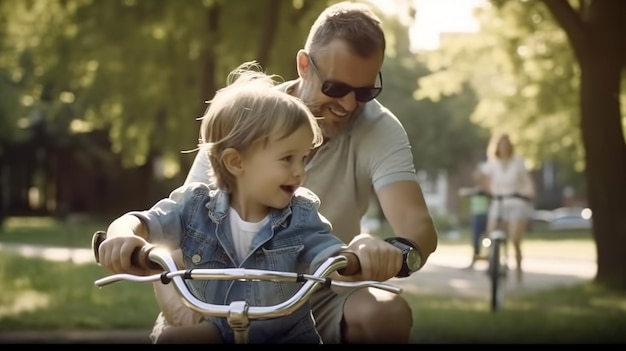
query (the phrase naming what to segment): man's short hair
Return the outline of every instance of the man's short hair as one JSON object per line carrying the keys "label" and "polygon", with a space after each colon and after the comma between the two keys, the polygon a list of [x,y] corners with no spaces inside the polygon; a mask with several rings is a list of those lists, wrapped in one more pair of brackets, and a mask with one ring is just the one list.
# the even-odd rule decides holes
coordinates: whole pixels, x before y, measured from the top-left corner
{"label": "man's short hair", "polygon": [[385,37],[382,27],[382,22],[378,16],[365,4],[345,1],[330,6],[321,13],[313,24],[311,28],[305,44],[305,50],[310,53],[314,53],[318,49],[327,45],[333,40],[338,39],[344,40],[355,54],[366,58],[378,53],[384,53],[386,45]]}

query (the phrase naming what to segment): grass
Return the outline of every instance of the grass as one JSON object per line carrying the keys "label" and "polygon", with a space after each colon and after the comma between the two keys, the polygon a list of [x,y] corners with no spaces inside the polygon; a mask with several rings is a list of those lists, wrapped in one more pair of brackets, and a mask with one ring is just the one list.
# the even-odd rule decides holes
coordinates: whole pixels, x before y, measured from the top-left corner
{"label": "grass", "polygon": [[65,222],[59,219],[47,217],[9,217],[4,222],[0,230],[0,243],[20,243],[42,245],[58,247],[90,248],[93,234],[98,230],[105,230],[109,224],[104,221],[84,220],[78,220],[70,222]]}
{"label": "grass", "polygon": [[[0,296],[0,330],[6,331],[13,330],[98,329],[118,329],[151,328],[158,311],[151,284],[147,283],[117,283],[97,289],[92,282],[110,273],[95,264],[76,264],[69,262],[52,262],[36,258],[26,258],[7,252],[0,251],[0,285],[2,289]],[[60,247],[90,248],[93,233],[98,230],[106,229],[107,224],[103,221],[78,221],[67,223],[57,219],[45,217],[25,218],[14,217],[6,219],[0,232],[0,243],[22,243]]]}
{"label": "grass", "polygon": [[109,329],[122,329],[151,328],[158,311],[151,284],[117,283],[98,289],[92,284],[95,280],[108,274],[104,269],[94,264],[75,264],[68,262],[52,262],[41,259],[22,257],[16,254],[0,251],[0,285],[2,289],[0,296],[0,330],[7,331],[18,330]]}
{"label": "grass", "polygon": [[[414,312],[413,343],[626,343],[626,334],[622,332],[626,323],[626,294],[609,291],[587,282],[582,284],[529,294],[508,297],[505,309],[493,315],[485,306],[484,299],[466,298],[404,293]],[[150,283],[121,282],[97,289],[92,282],[108,273],[96,264],[76,264],[69,262],[51,262],[36,258],[26,258],[7,252],[0,251],[0,331],[29,330],[82,329],[150,329],[158,311]],[[66,225],[59,221],[47,219],[21,220],[9,219],[0,233],[0,242],[24,242],[57,246],[69,246],[89,248],[93,231],[105,228],[102,223],[89,222]],[[526,250],[563,255],[575,255],[594,253],[595,246],[589,234],[547,233],[532,233],[525,242]],[[461,235],[461,239],[455,240],[442,237],[441,248],[459,250],[459,254],[467,254],[469,247],[467,236]]]}
{"label": "grass", "polygon": [[506,308],[494,314],[486,310],[484,301],[468,298],[455,298],[418,295],[412,295],[408,297],[414,313],[413,341],[424,343],[625,343],[626,337],[623,331],[626,324],[626,294],[608,291],[588,283],[509,298],[506,302]]}

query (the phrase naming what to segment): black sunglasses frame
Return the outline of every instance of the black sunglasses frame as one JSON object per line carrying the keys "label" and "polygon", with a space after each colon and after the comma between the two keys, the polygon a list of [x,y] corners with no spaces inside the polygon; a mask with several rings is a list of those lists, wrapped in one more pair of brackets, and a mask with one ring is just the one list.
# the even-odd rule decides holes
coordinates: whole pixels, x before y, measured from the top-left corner
{"label": "black sunglasses frame", "polygon": [[321,90],[324,95],[334,98],[341,98],[353,91],[355,92],[355,97],[357,101],[365,103],[374,100],[382,92],[383,86],[383,80],[381,71],[378,72],[378,77],[380,81],[380,87],[354,87],[342,82],[337,82],[325,79],[321,74],[315,63],[310,55],[307,55],[313,71],[320,81],[322,83]]}

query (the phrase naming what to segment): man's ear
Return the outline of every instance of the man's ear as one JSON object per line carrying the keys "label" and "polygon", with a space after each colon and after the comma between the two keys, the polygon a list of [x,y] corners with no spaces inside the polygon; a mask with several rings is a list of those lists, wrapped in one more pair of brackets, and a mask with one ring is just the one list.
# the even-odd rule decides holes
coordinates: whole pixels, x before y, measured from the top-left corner
{"label": "man's ear", "polygon": [[309,60],[307,52],[302,49],[300,49],[297,54],[296,59],[296,64],[298,75],[301,78],[305,78],[308,73],[309,65]]}
{"label": "man's ear", "polygon": [[229,172],[235,176],[241,175],[243,171],[243,166],[242,157],[240,152],[233,148],[229,148],[223,151],[222,158],[222,162],[224,166],[227,170]]}

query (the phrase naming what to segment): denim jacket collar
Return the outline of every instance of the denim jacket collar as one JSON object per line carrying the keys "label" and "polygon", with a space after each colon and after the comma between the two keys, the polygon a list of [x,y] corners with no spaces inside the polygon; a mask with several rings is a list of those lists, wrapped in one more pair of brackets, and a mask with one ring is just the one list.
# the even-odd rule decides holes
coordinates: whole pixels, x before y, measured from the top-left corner
{"label": "denim jacket collar", "polygon": [[[229,193],[215,189],[210,192],[210,196],[211,200],[207,203],[206,207],[208,211],[208,216],[213,222],[217,224],[221,223],[228,213],[230,205]],[[271,209],[269,215],[269,220],[272,230],[280,226],[287,227],[287,219],[292,212],[291,206],[287,206],[282,209]]]}

